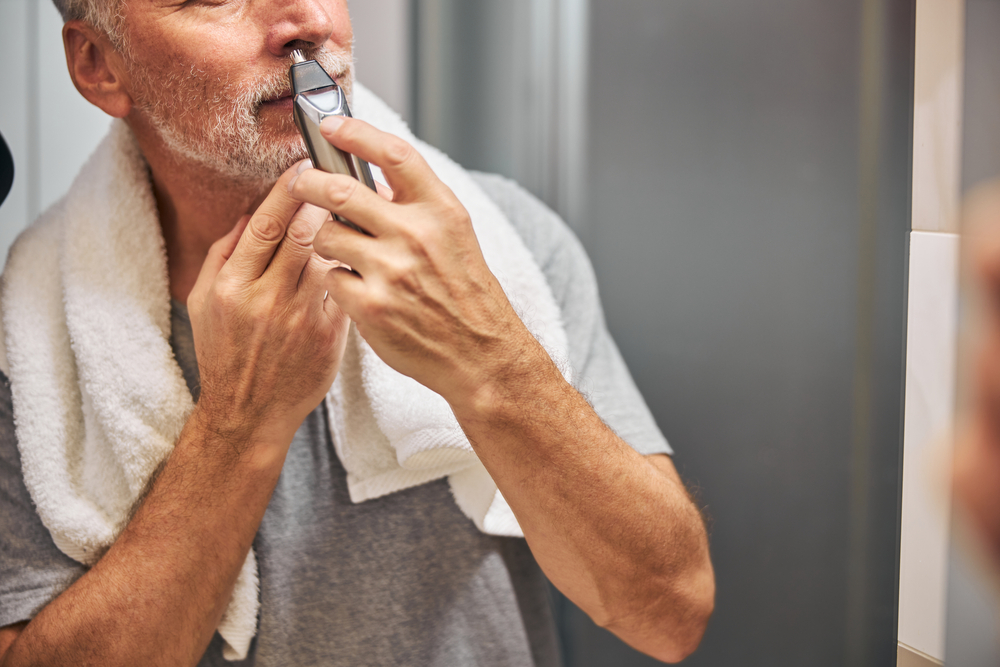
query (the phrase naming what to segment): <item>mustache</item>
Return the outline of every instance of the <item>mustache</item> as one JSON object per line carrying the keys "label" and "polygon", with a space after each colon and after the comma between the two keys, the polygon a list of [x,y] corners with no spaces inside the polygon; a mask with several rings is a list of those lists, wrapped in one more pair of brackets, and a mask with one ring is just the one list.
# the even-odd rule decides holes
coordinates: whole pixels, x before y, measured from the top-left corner
{"label": "mustache", "polygon": [[[268,101],[291,95],[292,91],[287,69],[269,73],[253,83],[251,89],[245,92],[246,107],[256,116],[264,103]],[[334,53],[323,47],[306,56],[316,60],[339,84],[344,79],[350,77],[353,71],[353,58],[349,55]],[[348,81],[347,85],[348,91],[351,85]]]}

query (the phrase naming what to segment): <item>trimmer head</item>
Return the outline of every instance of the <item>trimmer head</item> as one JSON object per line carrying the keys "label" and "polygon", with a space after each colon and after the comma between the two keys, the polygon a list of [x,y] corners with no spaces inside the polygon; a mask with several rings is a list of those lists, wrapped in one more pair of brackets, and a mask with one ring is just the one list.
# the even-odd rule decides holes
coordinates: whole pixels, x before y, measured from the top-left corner
{"label": "trimmer head", "polygon": [[[306,146],[314,167],[326,172],[349,175],[357,179],[374,191],[376,186],[367,162],[330,144],[321,134],[320,126],[324,118],[332,116],[352,117],[345,92],[315,59],[307,60],[302,51],[296,50],[291,53],[292,64],[289,70],[289,77],[292,89],[294,119]],[[344,218],[335,214],[337,220],[363,233],[368,233]]]}
{"label": "trimmer head", "polygon": [[337,87],[336,83],[316,60],[307,60],[301,50],[294,50],[291,55],[293,63],[289,71],[289,76],[292,88],[293,96],[330,87]]}

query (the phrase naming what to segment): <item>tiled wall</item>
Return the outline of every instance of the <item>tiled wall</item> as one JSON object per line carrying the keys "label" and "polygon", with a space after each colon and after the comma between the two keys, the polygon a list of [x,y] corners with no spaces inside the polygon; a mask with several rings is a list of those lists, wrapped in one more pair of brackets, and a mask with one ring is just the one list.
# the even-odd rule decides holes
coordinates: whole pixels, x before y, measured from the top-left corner
{"label": "tiled wall", "polygon": [[932,659],[944,660],[949,520],[949,505],[946,475],[949,447],[947,437],[954,420],[955,370],[958,305],[958,209],[960,193],[961,136],[961,89],[963,62],[964,0],[917,0],[914,106],[912,232],[910,236],[902,505],[898,639],[904,652],[907,646]]}

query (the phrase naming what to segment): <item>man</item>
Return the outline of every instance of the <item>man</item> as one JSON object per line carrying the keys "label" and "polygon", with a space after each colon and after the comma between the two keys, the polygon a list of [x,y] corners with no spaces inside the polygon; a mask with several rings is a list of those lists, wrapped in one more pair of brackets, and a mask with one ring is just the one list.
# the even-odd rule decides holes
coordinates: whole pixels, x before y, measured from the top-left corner
{"label": "man", "polygon": [[[551,581],[596,621],[638,649],[665,661],[679,661],[697,647],[713,606],[714,582],[704,527],[604,328],[591,275],[577,243],[540,205],[497,178],[477,177],[528,244],[562,310],[576,382],[609,387],[595,396],[596,410],[573,388],[517,315],[483,259],[467,211],[410,145],[357,119],[323,124],[328,141],[381,167],[392,190],[377,196],[352,180],[307,169],[293,122],[285,77],[293,48],[315,55],[349,90],[351,30],[346,0],[235,0],[223,2],[56,0],[67,21],[63,33],[70,73],[78,90],[91,102],[127,124],[144,159],[165,249],[173,316],[171,346],[199,401],[119,536],[93,566],[87,569],[59,553],[31,508],[14,444],[25,428],[16,390],[4,413],[1,538],[0,664],[225,665],[217,629],[252,545],[260,564],[260,616],[246,664],[463,664],[556,664],[552,626],[535,560]],[[458,510],[441,481],[352,505],[321,404],[342,363],[350,320],[382,361],[443,397],[519,522],[526,541],[483,535]],[[364,236],[328,219],[328,210],[341,214],[372,233]],[[29,326],[4,313],[7,328]]]}
{"label": "man", "polygon": [[969,196],[964,213],[963,254],[969,269],[969,292],[976,316],[974,365],[970,367],[969,384],[965,391],[966,412],[956,447],[953,472],[954,495],[984,555],[996,572],[1000,572],[1000,308],[1000,186],[995,183],[979,188]]}

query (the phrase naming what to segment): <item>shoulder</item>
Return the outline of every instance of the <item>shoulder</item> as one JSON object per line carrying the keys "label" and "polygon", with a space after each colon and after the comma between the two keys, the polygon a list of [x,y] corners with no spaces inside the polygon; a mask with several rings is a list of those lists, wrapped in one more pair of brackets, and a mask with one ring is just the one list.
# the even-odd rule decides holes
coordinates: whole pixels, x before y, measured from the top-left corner
{"label": "shoulder", "polygon": [[595,284],[591,265],[583,246],[572,230],[561,217],[528,191],[511,179],[499,175],[470,171],[470,175],[485,193],[501,210],[508,219],[531,253],[535,261],[542,270],[558,301],[562,300],[567,283]]}

